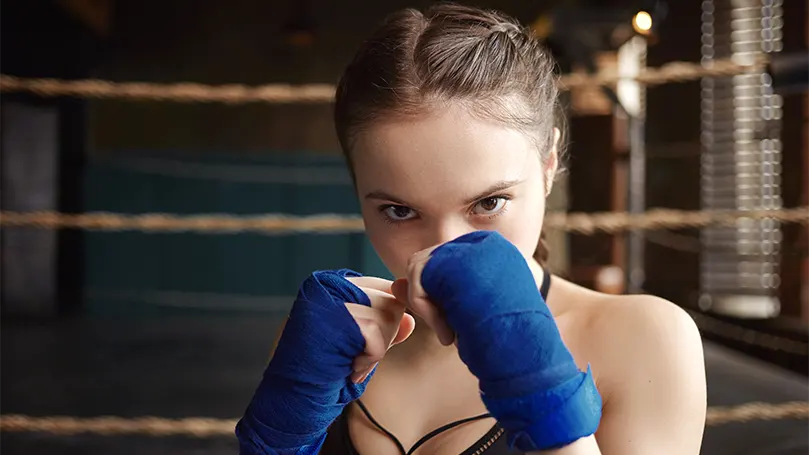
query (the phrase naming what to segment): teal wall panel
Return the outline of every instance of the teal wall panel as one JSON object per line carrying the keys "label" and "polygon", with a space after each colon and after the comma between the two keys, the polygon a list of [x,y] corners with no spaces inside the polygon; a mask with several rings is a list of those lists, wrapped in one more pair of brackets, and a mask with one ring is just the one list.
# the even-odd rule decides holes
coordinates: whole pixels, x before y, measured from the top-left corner
{"label": "teal wall panel", "polygon": [[[135,313],[162,311],[286,311],[302,279],[316,269],[351,268],[371,275],[388,277],[387,273],[363,234],[286,233],[282,234],[243,233],[233,234],[111,232],[87,232],[85,262],[86,309],[94,313],[122,312]],[[90,160],[85,175],[85,211],[106,211],[132,214],[153,212],[179,214],[219,213],[253,215],[272,213],[294,215],[333,214],[356,215],[360,212],[352,186],[342,159],[304,155],[294,158],[287,155],[240,159],[232,155],[184,157],[170,153],[156,156],[120,154]]]}

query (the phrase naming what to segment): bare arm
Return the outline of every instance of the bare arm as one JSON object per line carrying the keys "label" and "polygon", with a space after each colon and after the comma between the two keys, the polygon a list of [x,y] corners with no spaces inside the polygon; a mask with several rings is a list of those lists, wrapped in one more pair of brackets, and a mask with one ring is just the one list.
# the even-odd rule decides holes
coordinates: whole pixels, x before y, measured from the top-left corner
{"label": "bare arm", "polygon": [[604,385],[608,393],[601,424],[596,437],[603,454],[638,455],[653,453],[660,455],[698,455],[701,447],[707,408],[707,396],[704,358],[700,334],[692,318],[684,311],[670,302],[652,296],[633,296],[626,299],[609,318],[612,337],[610,345],[603,350],[604,364],[610,373]]}
{"label": "bare arm", "polygon": [[604,399],[603,417],[596,436],[587,437],[560,449],[536,452],[530,455],[664,455],[698,455],[701,447],[707,405],[704,361],[701,338],[693,321],[684,311],[667,301],[649,296],[631,296],[611,310],[594,329],[592,335],[597,339],[610,340],[597,352],[602,372],[601,388]]}
{"label": "bare arm", "polygon": [[594,436],[590,436],[578,440],[571,444],[562,448],[553,450],[528,452],[527,455],[602,455],[598,445]]}

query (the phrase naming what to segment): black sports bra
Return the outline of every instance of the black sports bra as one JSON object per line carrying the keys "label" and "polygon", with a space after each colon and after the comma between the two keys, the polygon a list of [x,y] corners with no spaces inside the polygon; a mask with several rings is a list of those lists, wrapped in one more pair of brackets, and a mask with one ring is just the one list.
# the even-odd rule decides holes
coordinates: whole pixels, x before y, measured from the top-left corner
{"label": "black sports bra", "polygon": [[[342,413],[330,426],[325,442],[318,455],[360,455],[354,446],[349,433],[347,406]],[[496,423],[493,427],[477,441],[459,455],[480,455],[484,453],[488,455],[524,455],[524,452],[509,449],[507,442],[503,436],[505,430]],[[487,413],[453,422],[436,429],[427,434],[414,444],[408,452],[397,438],[374,419],[370,412],[360,400],[354,401],[371,423],[391,439],[398,447],[401,455],[411,455],[417,449],[429,440],[442,433],[463,424],[492,417]],[[546,274],[540,289],[541,296],[546,300],[550,288],[551,274]]]}

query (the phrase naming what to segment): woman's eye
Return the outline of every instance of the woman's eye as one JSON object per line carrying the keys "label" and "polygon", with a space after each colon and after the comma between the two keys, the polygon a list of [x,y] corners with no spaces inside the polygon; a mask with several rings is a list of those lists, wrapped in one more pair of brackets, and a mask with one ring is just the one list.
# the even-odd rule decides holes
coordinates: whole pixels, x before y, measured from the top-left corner
{"label": "woman's eye", "polygon": [[476,204],[473,210],[474,213],[480,215],[491,215],[496,214],[501,211],[504,207],[507,201],[507,199],[503,197],[490,197],[481,200]]}
{"label": "woman's eye", "polygon": [[415,212],[411,209],[409,207],[396,205],[391,205],[383,208],[383,212],[387,218],[393,221],[404,221],[409,219],[415,216]]}

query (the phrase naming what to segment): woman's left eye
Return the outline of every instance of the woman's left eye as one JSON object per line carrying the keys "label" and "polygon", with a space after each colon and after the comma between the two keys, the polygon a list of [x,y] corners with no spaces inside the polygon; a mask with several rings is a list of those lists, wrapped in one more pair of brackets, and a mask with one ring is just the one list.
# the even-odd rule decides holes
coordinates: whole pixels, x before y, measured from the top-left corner
{"label": "woman's left eye", "polygon": [[474,213],[480,215],[491,215],[496,214],[503,210],[507,202],[507,198],[503,197],[488,197],[477,202],[473,210]]}

